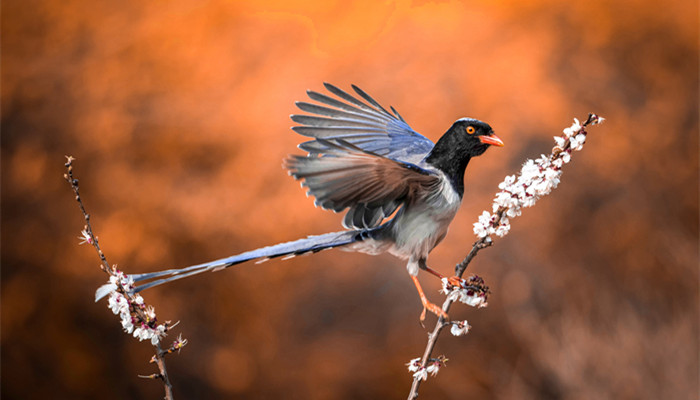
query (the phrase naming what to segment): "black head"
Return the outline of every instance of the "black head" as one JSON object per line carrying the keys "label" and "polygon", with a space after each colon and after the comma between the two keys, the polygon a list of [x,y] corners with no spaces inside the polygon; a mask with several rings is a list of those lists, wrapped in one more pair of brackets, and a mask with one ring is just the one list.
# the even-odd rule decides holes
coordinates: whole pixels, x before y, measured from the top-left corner
{"label": "black head", "polygon": [[449,129],[438,141],[425,161],[444,172],[450,179],[455,189],[462,195],[464,188],[464,173],[469,160],[484,153],[490,145],[503,146],[503,142],[494,134],[492,128],[487,124],[479,120],[468,118],[460,118]]}

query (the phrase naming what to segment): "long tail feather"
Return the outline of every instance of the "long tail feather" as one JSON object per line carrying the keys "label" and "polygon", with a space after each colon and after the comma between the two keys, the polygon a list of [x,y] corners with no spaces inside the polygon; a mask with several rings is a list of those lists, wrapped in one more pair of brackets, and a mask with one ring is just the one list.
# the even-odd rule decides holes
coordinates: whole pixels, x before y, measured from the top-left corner
{"label": "long tail feather", "polygon": [[[306,238],[265,247],[209,262],[178,269],[171,269],[157,272],[128,275],[135,283],[149,281],[135,287],[132,293],[137,293],[152,287],[176,280],[199,274],[208,271],[218,271],[247,261],[256,260],[265,261],[269,259],[285,256],[290,257],[307,253],[313,253],[323,250],[348,245],[368,238],[373,230],[355,230],[330,233],[316,236],[310,236]],[[109,284],[97,289],[95,302],[108,295],[114,289],[114,285]]]}

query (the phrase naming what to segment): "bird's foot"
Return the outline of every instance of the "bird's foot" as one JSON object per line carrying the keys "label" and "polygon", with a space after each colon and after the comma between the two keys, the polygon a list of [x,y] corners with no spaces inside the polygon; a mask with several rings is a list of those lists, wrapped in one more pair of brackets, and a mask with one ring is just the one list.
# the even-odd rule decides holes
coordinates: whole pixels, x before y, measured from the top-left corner
{"label": "bird's foot", "polygon": [[443,279],[443,292],[449,292],[458,289],[464,289],[478,292],[488,294],[490,289],[485,284],[484,279],[476,275],[472,275],[467,280],[457,276],[453,276],[448,278]]}
{"label": "bird's foot", "polygon": [[453,277],[448,277],[447,280],[450,285],[454,287],[464,287],[467,285],[467,281],[464,279],[460,277],[456,276],[451,276]]}
{"label": "bird's foot", "polygon": [[420,318],[421,326],[425,318],[426,310],[429,311],[437,316],[447,320],[448,318],[447,314],[438,306],[428,301],[416,276],[410,275],[415,285],[419,295],[421,302],[423,306],[423,311]]}
{"label": "bird's foot", "polygon": [[426,317],[426,311],[429,311],[434,314],[439,318],[443,318],[444,320],[448,320],[448,314],[442,310],[439,306],[426,300],[423,304],[423,310],[421,314],[420,319],[421,325]]}

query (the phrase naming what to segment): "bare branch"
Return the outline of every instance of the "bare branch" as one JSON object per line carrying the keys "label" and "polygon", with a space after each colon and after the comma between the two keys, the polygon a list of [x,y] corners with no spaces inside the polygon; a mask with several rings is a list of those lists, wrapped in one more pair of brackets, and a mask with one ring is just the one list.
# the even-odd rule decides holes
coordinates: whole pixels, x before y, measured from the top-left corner
{"label": "bare branch", "polygon": [[124,278],[124,274],[115,267],[109,264],[99,245],[98,239],[93,230],[90,221],[90,217],[85,208],[79,192],[79,181],[73,175],[73,163],[75,159],[71,156],[67,156],[65,166],[67,170],[63,177],[70,185],[85,221],[85,226],[81,234],[82,243],[91,244],[96,251],[101,262],[100,268],[110,276],[110,281],[114,288],[109,288],[113,294],[110,298],[110,307],[115,314],[120,313],[122,317],[122,325],[127,333],[132,333],[141,340],[150,339],[157,352],[150,361],[158,366],[159,373],[146,376],[139,375],[139,377],[151,379],[159,379],[164,383],[165,399],[173,400],[172,386],[169,379],[164,359],[165,355],[181,349],[188,342],[180,337],[165,351],[161,349],[161,339],[169,329],[170,321],[158,325],[153,308],[145,304],[141,296],[132,294],[128,287],[128,281]]}

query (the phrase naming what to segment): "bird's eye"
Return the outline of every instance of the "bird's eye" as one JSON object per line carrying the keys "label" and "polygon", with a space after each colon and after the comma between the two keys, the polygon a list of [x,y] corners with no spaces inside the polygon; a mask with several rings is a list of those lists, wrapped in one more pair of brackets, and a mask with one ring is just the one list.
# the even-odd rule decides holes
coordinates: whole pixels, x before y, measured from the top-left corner
{"label": "bird's eye", "polygon": [[475,133],[475,128],[473,126],[469,126],[466,128],[466,132],[471,135]]}

